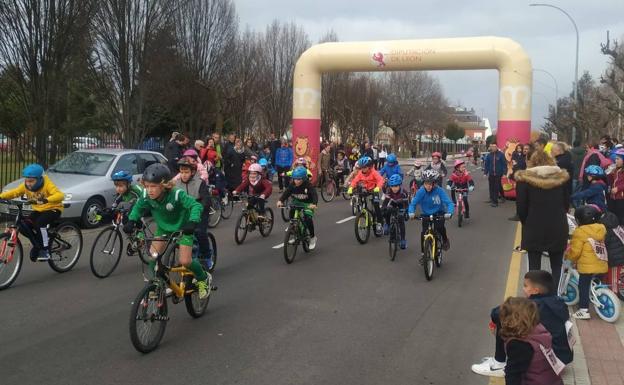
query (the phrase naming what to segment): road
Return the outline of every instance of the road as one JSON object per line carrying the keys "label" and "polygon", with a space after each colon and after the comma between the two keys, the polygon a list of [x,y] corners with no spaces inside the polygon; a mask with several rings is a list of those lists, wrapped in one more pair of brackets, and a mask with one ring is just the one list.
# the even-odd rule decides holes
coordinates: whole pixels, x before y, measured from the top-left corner
{"label": "road", "polygon": [[233,242],[235,215],[215,228],[219,248],[219,261],[214,277],[218,290],[213,293],[206,316],[195,320],[188,316],[183,305],[170,306],[170,321],[159,349],[145,356],[135,351],[130,342],[128,330],[130,303],[143,285],[138,258],[124,256],[115,273],[105,280],[96,279],[90,272],[87,255],[97,231],[91,230],[85,234],[85,251],[73,271],[57,275],[45,264],[26,263],[13,287],[0,293],[0,384],[13,384],[235,384],[487,384],[487,378],[471,374],[470,365],[493,350],[493,341],[486,328],[490,307],[499,303],[503,295],[516,224],[505,219],[512,214],[512,202],[493,208],[483,202],[487,194],[487,182],[479,171],[472,171],[478,186],[470,198],[473,217],[463,228],[457,228],[455,218],[447,226],[452,246],[445,256],[445,264],[428,283],[418,262],[420,222],[408,222],[408,250],[400,250],[395,263],[388,259],[386,238],[372,239],[366,246],[356,243],[353,220],[335,223],[351,215],[348,203],[340,197],[328,204],[321,202],[315,220],[319,243],[316,250],[308,254],[299,253],[293,265],[285,264],[281,249],[272,248],[282,242],[285,225],[278,217],[271,236],[262,239],[258,232],[250,233],[242,247]]}

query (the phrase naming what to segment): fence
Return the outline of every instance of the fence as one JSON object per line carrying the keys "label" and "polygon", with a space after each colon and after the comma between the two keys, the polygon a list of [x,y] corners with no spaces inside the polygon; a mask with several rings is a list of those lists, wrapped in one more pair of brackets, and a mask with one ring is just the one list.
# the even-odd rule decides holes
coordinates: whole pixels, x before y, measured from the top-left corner
{"label": "fence", "polygon": [[[42,135],[36,136],[24,134],[14,137],[10,137],[0,134],[0,188],[19,178],[25,165],[32,163],[42,164],[46,168],[70,153],[77,150],[102,148],[103,149],[120,149],[125,147],[115,134],[99,134],[75,137],[71,136],[48,136]],[[164,138],[154,137],[147,137],[138,147],[139,149],[162,152],[164,145]]]}

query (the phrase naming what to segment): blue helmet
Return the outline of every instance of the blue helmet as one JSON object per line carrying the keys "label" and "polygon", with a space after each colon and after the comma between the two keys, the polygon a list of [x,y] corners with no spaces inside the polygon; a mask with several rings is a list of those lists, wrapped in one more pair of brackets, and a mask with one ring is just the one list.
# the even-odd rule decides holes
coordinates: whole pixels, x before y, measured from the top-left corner
{"label": "blue helmet", "polygon": [[133,179],[132,175],[125,171],[121,170],[122,171],[115,172],[110,178],[114,181],[125,181],[129,183],[131,183]]}
{"label": "blue helmet", "polygon": [[28,190],[33,192],[38,190],[42,187],[43,183],[43,176],[44,170],[42,166],[38,164],[30,164],[24,168],[23,173],[22,171],[22,176],[26,178],[34,178],[38,181],[31,187],[25,186]]}
{"label": "blue helmet", "polygon": [[263,158],[261,158],[258,162],[259,165],[263,167],[267,167],[268,166],[268,162],[267,159]]}
{"label": "blue helmet", "polygon": [[400,174],[395,174],[391,176],[388,181],[388,186],[392,187],[393,186],[400,186],[402,183],[402,178]]}
{"label": "blue helmet", "polygon": [[367,156],[362,156],[357,162],[359,167],[362,168],[367,167],[371,167],[373,163],[372,159],[371,158]]}
{"label": "blue helmet", "polygon": [[591,176],[599,176],[597,177],[603,176],[605,175],[604,170],[599,166],[595,165],[591,165],[587,167],[586,167],[584,171],[585,171],[585,174]]}
{"label": "blue helmet", "polygon": [[292,178],[295,179],[307,179],[307,169],[304,167],[300,166],[296,168],[295,168],[292,173]]}
{"label": "blue helmet", "polygon": [[395,165],[397,162],[397,156],[393,153],[392,153],[388,155],[386,160],[388,164],[393,165]]}

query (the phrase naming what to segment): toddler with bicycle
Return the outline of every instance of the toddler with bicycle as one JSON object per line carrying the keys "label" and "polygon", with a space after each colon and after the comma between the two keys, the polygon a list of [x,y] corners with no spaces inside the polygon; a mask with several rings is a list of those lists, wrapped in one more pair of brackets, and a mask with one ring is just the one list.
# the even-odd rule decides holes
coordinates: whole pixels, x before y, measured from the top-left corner
{"label": "toddler with bicycle", "polygon": [[65,196],[45,174],[42,166],[38,164],[32,164],[25,167],[22,173],[24,178],[24,182],[20,184],[14,189],[0,193],[0,199],[13,199],[18,197],[25,196],[26,200],[32,203],[32,212],[27,221],[23,222],[25,224],[29,222],[31,225],[27,228],[20,228],[20,232],[26,236],[31,242],[33,247],[30,252],[30,259],[33,261],[47,261],[50,259],[49,242],[47,227],[60,218],[62,212],[64,207],[62,202]]}
{"label": "toddler with bicycle", "polygon": [[[282,208],[289,197],[293,197],[292,204],[297,205],[304,206],[303,215],[302,220],[308,231],[310,238],[308,245],[310,250],[314,250],[316,246],[317,240],[315,233],[313,218],[318,202],[318,196],[315,187],[310,183],[308,175],[309,170],[301,166],[294,169],[291,174],[291,182],[278,200],[277,207]],[[290,213],[290,218],[294,217],[295,208],[291,208]]]}
{"label": "toddler with bicycle", "polygon": [[447,182],[447,189],[451,191],[451,198],[454,204],[457,204],[456,194],[456,190],[465,190],[462,196],[465,210],[465,218],[470,219],[469,201],[468,203],[468,192],[474,191],[474,181],[466,168],[465,161],[457,159],[454,163],[454,170]]}
{"label": "toddler with bicycle", "polygon": [[389,209],[391,208],[400,210],[397,214],[398,223],[400,235],[400,242],[399,244],[401,249],[406,249],[405,224],[405,217],[401,210],[406,210],[408,205],[408,194],[402,187],[402,177],[398,174],[393,174],[388,181],[388,188],[385,194],[382,203],[382,211],[384,215],[385,222],[383,226],[384,234],[388,235],[388,233],[392,210]]}

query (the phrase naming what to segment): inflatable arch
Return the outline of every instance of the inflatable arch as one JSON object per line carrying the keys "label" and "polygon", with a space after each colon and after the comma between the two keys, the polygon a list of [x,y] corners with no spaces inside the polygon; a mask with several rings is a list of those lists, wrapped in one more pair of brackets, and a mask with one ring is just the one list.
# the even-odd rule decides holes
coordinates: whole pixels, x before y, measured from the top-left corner
{"label": "inflatable arch", "polygon": [[461,38],[412,40],[366,42],[342,42],[318,44],[305,51],[298,60],[295,69],[293,95],[293,147],[296,157],[304,157],[311,161],[311,168],[315,176],[319,153],[319,147],[321,107],[321,77],[323,73],[336,72],[405,71],[418,70],[450,70],[495,69],[499,70],[499,96],[497,141],[502,150],[507,143],[521,142],[526,143],[530,136],[532,69],[531,60],[522,47],[512,39],[497,37]]}

